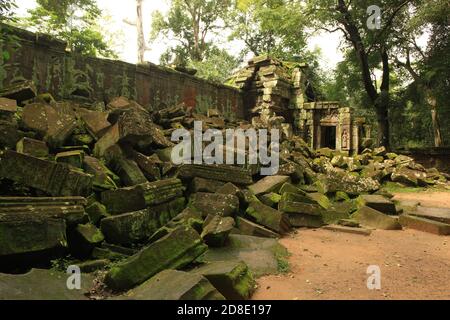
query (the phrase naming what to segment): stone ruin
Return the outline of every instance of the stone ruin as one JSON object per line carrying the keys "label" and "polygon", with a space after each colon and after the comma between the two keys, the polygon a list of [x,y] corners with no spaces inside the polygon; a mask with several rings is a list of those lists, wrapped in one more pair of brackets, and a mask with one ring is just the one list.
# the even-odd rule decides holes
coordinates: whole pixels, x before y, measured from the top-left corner
{"label": "stone ruin", "polygon": [[269,125],[276,122],[285,123],[284,129],[291,130],[306,141],[312,149],[327,148],[344,152],[348,154],[356,154],[365,147],[371,147],[370,126],[365,124],[365,119],[353,117],[350,108],[341,106],[338,102],[330,101],[317,101],[312,84],[308,81],[305,70],[309,67],[303,63],[282,62],[268,56],[262,56],[254,58],[248,62],[248,66],[236,73],[231,82],[244,92],[244,103],[247,119],[256,116],[264,121],[264,125]]}
{"label": "stone ruin", "polygon": [[[327,228],[337,231],[369,235],[372,229],[398,230],[406,227],[442,235],[450,235],[450,214],[446,212],[429,212],[416,203],[394,203],[385,187],[389,185],[449,189],[449,176],[434,169],[426,169],[409,157],[388,152],[383,148],[366,149],[354,156],[348,155],[360,141],[354,137],[360,122],[352,120],[348,109],[330,103],[309,101],[307,85],[299,67],[294,68],[296,86],[279,75],[285,70],[272,60],[255,59],[236,82],[247,92],[246,97],[254,107],[248,110],[251,121],[224,118],[218,109],[209,108],[207,115],[197,113],[182,103],[168,106],[160,110],[151,110],[126,97],[116,97],[106,102],[55,101],[50,94],[38,93],[32,81],[17,83],[0,89],[0,262],[0,299],[249,299],[255,289],[255,276],[279,272],[286,263],[286,252],[276,240],[294,228]],[[204,130],[214,128],[223,132],[229,128],[281,128],[284,133],[280,142],[280,167],[276,176],[259,176],[260,164],[224,165],[189,164],[175,165],[171,162],[171,133],[178,128],[193,129],[194,121],[202,121]],[[83,291],[67,291],[65,271],[68,265],[74,265],[83,273]],[[331,125],[336,128],[336,145],[328,145],[334,135],[327,129]]]}

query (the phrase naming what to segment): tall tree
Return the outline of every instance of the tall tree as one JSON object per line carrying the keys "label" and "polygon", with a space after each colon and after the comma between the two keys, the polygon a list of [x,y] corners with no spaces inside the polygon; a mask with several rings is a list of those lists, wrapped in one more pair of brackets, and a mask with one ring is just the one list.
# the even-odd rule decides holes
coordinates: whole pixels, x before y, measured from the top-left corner
{"label": "tall tree", "polygon": [[[369,0],[320,0],[314,1],[310,0],[306,12],[315,18],[316,27],[331,32],[339,31],[343,33],[346,43],[352,47],[358,59],[362,83],[370,102],[376,113],[378,126],[378,143],[389,148],[389,121],[388,114],[390,98],[390,83],[393,40],[392,36],[399,30],[404,29],[406,19],[408,15],[407,6],[413,0]],[[382,25],[380,29],[370,30],[367,25],[368,16],[367,9],[373,5],[377,5],[382,10]],[[375,69],[381,70],[381,83],[378,89],[374,77]]]}
{"label": "tall tree", "polygon": [[[435,147],[440,147],[443,143],[438,112],[438,100],[437,95],[439,90],[444,90],[446,91],[450,89],[448,74],[450,73],[450,51],[449,33],[450,29],[448,19],[450,12],[450,8],[447,1],[441,0],[431,0],[425,1],[420,0],[412,2],[409,9],[410,15],[405,30],[402,30],[394,35],[395,45],[395,50],[394,61],[397,66],[404,69],[423,93],[424,100],[430,109],[433,127],[434,143]],[[424,49],[418,44],[416,39],[426,34],[430,36],[428,48]]]}
{"label": "tall tree", "polygon": [[165,16],[159,11],[153,12],[152,27],[152,39],[154,40],[159,36],[169,40],[173,40],[177,41],[178,45],[169,49],[173,53],[183,60],[202,61],[207,51],[213,44],[212,40],[207,37],[216,34],[219,30],[223,30],[225,26],[224,20],[226,17],[231,4],[231,0],[172,0],[170,10]]}
{"label": "tall tree", "polygon": [[136,0],[136,20],[132,21],[125,19],[124,21],[128,24],[136,27],[137,33],[138,56],[138,63],[144,63],[144,59],[145,53],[146,51],[150,50],[145,39],[144,29],[143,24],[144,23],[142,9],[144,0]]}
{"label": "tall tree", "polygon": [[68,47],[71,51],[94,56],[115,57],[114,53],[108,46],[103,36],[103,32],[97,23],[101,15],[101,10],[99,9],[95,0],[37,0],[37,7],[28,11],[30,16],[27,20],[28,26],[40,32],[52,35],[68,43]]}

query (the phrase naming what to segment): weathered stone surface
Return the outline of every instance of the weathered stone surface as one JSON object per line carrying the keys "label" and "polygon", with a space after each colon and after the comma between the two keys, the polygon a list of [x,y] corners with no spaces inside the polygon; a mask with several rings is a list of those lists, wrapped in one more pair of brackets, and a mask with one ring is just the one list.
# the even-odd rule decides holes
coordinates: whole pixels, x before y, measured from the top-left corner
{"label": "weathered stone surface", "polygon": [[116,214],[130,212],[140,210],[152,205],[163,203],[175,198],[182,196],[184,188],[179,179],[167,179],[162,181],[149,182],[131,187],[122,188],[115,190],[104,191],[102,194],[102,202],[106,207],[109,213]]}
{"label": "weathered stone surface", "polygon": [[127,110],[120,114],[118,121],[107,130],[97,142],[94,149],[94,154],[97,156],[102,156],[109,147],[119,142],[141,149],[145,149],[149,147],[153,144],[159,147],[168,147],[173,145],[164,135],[160,129],[153,123],[149,115],[145,111],[131,110]]}
{"label": "weathered stone surface", "polygon": [[427,179],[427,176],[425,172],[410,169],[405,167],[400,167],[402,168],[397,169],[393,172],[391,176],[391,180],[394,182],[399,182],[405,185],[410,186],[416,186],[420,185],[425,186],[426,184],[425,180]]}
{"label": "weathered stone surface", "polygon": [[313,193],[308,193],[307,192],[306,197],[312,200],[323,208],[325,209],[329,209],[332,205],[331,201],[329,200],[327,196],[321,193],[317,192]]}
{"label": "weathered stone surface", "polygon": [[280,236],[279,234],[272,231],[266,228],[241,217],[237,217],[236,219],[237,223],[237,226],[241,234],[246,235],[259,237],[274,238],[279,238]]}
{"label": "weathered stone surface", "polygon": [[25,137],[16,143],[16,150],[17,152],[25,154],[36,157],[47,157],[49,153],[49,150],[45,142],[43,141],[38,140]]}
{"label": "weathered stone surface", "polygon": [[216,193],[217,194],[198,192],[200,193],[193,194],[191,198],[190,207],[194,209],[199,211],[204,218],[210,214],[217,215],[224,217],[234,215],[239,207],[239,200],[236,196],[232,195],[227,195]]}
{"label": "weathered stone surface", "polygon": [[255,222],[264,226],[278,233],[282,234],[288,231],[290,228],[289,220],[285,214],[281,212],[263,204],[258,199],[254,198],[250,202],[246,212],[248,216],[255,220]]}
{"label": "weathered stone surface", "polygon": [[377,229],[392,230],[397,230],[401,229],[401,225],[400,225],[397,217],[393,217],[366,206],[359,208],[352,216],[352,219],[356,220],[363,226]]}
{"label": "weathered stone surface", "polygon": [[92,111],[85,109],[81,109],[77,111],[79,112],[88,132],[98,141],[104,134],[111,125],[107,120],[108,116],[107,112],[96,111]]}
{"label": "weathered stone surface", "polygon": [[255,195],[272,192],[278,193],[282,185],[288,181],[290,180],[289,176],[267,176],[247,188]]}
{"label": "weathered stone surface", "polygon": [[85,210],[89,218],[89,220],[92,224],[96,225],[101,219],[105,218],[110,215],[107,212],[106,207],[102,204],[96,201],[93,202],[87,206]]}
{"label": "weathered stone surface", "polygon": [[329,225],[322,227],[324,229],[337,232],[341,232],[346,233],[363,235],[368,236],[371,234],[371,230],[363,228],[353,227],[344,226],[338,225]]}
{"label": "weathered stone surface", "polygon": [[440,208],[426,207],[418,206],[416,210],[408,210],[407,213],[411,215],[436,221],[444,223],[450,224],[450,208]]}
{"label": "weathered stone surface", "polygon": [[[84,173],[70,169],[67,165],[52,162],[29,156],[12,151],[5,151],[0,157],[0,177],[9,179],[14,181],[46,192],[53,196],[58,196],[89,195],[92,187],[92,177]],[[35,174],[39,171],[39,175]]]}
{"label": "weathered stone surface", "polygon": [[70,105],[64,104],[58,104],[54,106],[41,103],[32,103],[34,104],[29,104],[24,107],[22,117],[22,126],[26,129],[39,133],[50,146],[57,147],[62,146],[67,139],[73,132],[77,125],[75,115],[72,110]]}
{"label": "weathered stone surface", "polygon": [[278,193],[281,195],[287,192],[292,193],[303,195],[306,195],[306,192],[299,188],[287,182],[282,185]]}
{"label": "weathered stone surface", "polygon": [[242,261],[246,263],[255,277],[258,277],[264,275],[278,273],[280,260],[288,255],[286,248],[279,244],[277,239],[273,239],[235,234],[230,234],[228,243],[225,247],[215,248],[211,248],[202,256],[198,260],[205,263],[219,261],[231,261],[240,262]]}
{"label": "weathered stone surface", "polygon": [[43,253],[48,252],[60,251],[67,246],[66,239],[66,225],[64,220],[59,218],[52,218],[42,214],[34,213],[22,213],[0,213],[0,257],[16,255],[23,255],[26,259],[26,255]]}
{"label": "weathered stone surface", "polygon": [[219,247],[224,245],[227,239],[235,224],[234,218],[230,217],[222,217],[219,215],[209,215],[205,221],[205,225],[201,234],[202,238],[208,246]]}
{"label": "weathered stone surface", "polygon": [[0,120],[0,148],[10,149],[14,149],[19,140],[23,138],[23,132],[17,130],[17,126],[14,122],[8,121]]}
{"label": "weathered stone surface", "polygon": [[320,181],[316,182],[320,190],[319,191],[323,193],[343,191],[349,194],[357,194],[367,192],[372,192],[378,190],[380,186],[379,182],[374,180],[371,178],[364,178],[360,177],[356,174],[350,174],[344,171],[334,171],[326,174],[319,175],[319,180]]}
{"label": "weathered stone surface", "polygon": [[258,197],[259,200],[264,204],[273,208],[276,208],[282,197],[279,194],[271,192],[272,193],[263,194],[259,196]]}
{"label": "weathered stone surface", "polygon": [[113,179],[114,174],[99,160],[93,157],[85,156],[83,162],[83,168],[85,172],[93,176],[93,187],[101,191],[106,190],[116,189],[117,185]]}
{"label": "weathered stone surface", "polygon": [[191,271],[191,273],[201,275],[208,279],[213,286],[228,300],[245,300],[250,298],[255,289],[256,283],[246,263],[245,262],[227,261],[218,261],[203,265]]}
{"label": "weathered stone surface", "polygon": [[216,193],[228,195],[233,195],[237,197],[241,203],[245,202],[244,196],[243,193],[240,188],[236,186],[232,183],[229,182],[227,183],[218,189]]}
{"label": "weathered stone surface", "polygon": [[156,154],[150,157],[144,155],[138,152],[133,152],[133,159],[139,167],[146,178],[151,181],[161,180],[161,172],[160,167],[162,166],[162,162]]}
{"label": "weathered stone surface", "polygon": [[2,97],[14,100],[21,102],[31,99],[35,97],[37,92],[35,85],[32,81],[27,80],[5,87],[0,90],[0,97]]}
{"label": "weathered stone surface", "polygon": [[81,257],[86,257],[90,255],[94,247],[98,245],[104,241],[104,236],[98,228],[93,225],[88,223],[89,224],[81,224],[77,225],[74,229],[68,232],[68,240],[69,248],[74,255]]}
{"label": "weathered stone surface", "polygon": [[192,178],[197,177],[216,180],[233,183],[237,185],[249,185],[253,183],[252,177],[250,171],[239,167],[235,167],[228,165],[183,165],[180,169],[178,174],[180,178]]}
{"label": "weathered stone surface", "polygon": [[116,244],[130,244],[140,242],[150,237],[156,230],[164,225],[172,219],[183,210],[185,203],[185,198],[178,198],[178,199],[152,207],[137,211],[109,217],[101,220],[101,229],[109,243]]}
{"label": "weathered stone surface", "polygon": [[108,266],[111,262],[110,260],[106,259],[99,259],[95,260],[90,260],[79,263],[78,264],[78,268],[79,266],[81,272],[84,273],[90,273],[103,269]]}
{"label": "weathered stone surface", "polygon": [[396,215],[396,208],[394,203],[388,199],[380,195],[362,195],[358,197],[357,201],[358,207],[367,206],[386,214],[391,215]]}
{"label": "weathered stone surface", "polygon": [[399,220],[400,224],[404,227],[418,230],[439,235],[450,235],[450,224],[444,223],[421,217],[409,215],[408,214],[400,215]]}
{"label": "weathered stone surface", "polygon": [[15,114],[17,111],[17,102],[14,100],[6,98],[0,98],[0,119],[3,119],[4,116],[7,116],[5,120],[10,120],[10,116]]}
{"label": "weathered stone surface", "polygon": [[56,162],[65,163],[72,166],[79,168],[81,168],[83,164],[84,158],[84,151],[80,150],[74,150],[72,151],[67,151],[56,154],[55,158]]}
{"label": "weathered stone surface", "polygon": [[136,254],[128,258],[122,262],[112,267],[110,271],[106,274],[105,282],[109,287],[116,290],[127,289],[142,283],[164,269],[177,269],[187,265],[207,250],[207,246],[203,244],[201,239],[197,232],[191,228],[179,227],[164,237],[144,248]]}
{"label": "weathered stone surface", "polygon": [[190,189],[191,193],[203,192],[214,193],[226,184],[224,182],[215,180],[207,179],[195,177],[191,182]]}
{"label": "weathered stone surface", "polygon": [[22,213],[37,214],[45,216],[49,218],[63,218],[69,226],[78,224],[82,222],[84,217],[84,210],[83,206],[86,204],[86,200],[81,197],[53,197],[55,198],[47,197],[0,197],[0,213],[10,214],[11,213]]}
{"label": "weathered stone surface", "polygon": [[221,293],[204,277],[199,274],[196,274],[173,270],[165,270],[153,276],[153,277],[136,288],[131,290],[119,298],[138,300],[225,300]]}
{"label": "weathered stone surface", "polygon": [[16,275],[10,274],[0,274],[0,300],[88,300],[86,294],[93,286],[93,277],[84,273],[81,274],[81,290],[68,290],[67,283],[68,274],[51,270],[33,269],[25,274]]}

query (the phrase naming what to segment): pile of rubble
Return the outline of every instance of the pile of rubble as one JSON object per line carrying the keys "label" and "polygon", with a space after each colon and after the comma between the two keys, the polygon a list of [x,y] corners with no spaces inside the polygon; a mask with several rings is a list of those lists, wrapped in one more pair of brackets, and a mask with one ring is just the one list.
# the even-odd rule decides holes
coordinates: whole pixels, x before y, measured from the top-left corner
{"label": "pile of rubble", "polygon": [[[365,151],[360,155],[351,157],[329,149],[311,150],[301,138],[288,133],[280,145],[280,167],[277,175],[261,177],[257,165],[222,165],[188,164],[177,166],[171,162],[172,143],[170,137],[173,130],[181,128],[192,130],[196,120],[203,121],[203,129],[250,128],[249,122],[228,122],[216,110],[210,109],[208,116],[190,113],[182,104],[151,113],[135,102],[120,96],[107,103],[83,104],[71,101],[55,102],[50,95],[37,95],[29,82],[0,91],[0,191],[0,272],[22,273],[32,267],[49,268],[52,261],[61,261],[70,257],[69,264],[77,265],[84,274],[100,270],[101,292],[116,298],[149,299],[248,299],[255,288],[254,276],[263,273],[243,251],[258,251],[271,252],[276,264],[274,241],[293,227],[326,227],[349,232],[368,233],[370,228],[387,229],[401,229],[401,225],[441,234],[450,234],[450,221],[396,206],[380,187],[387,182],[416,186],[441,185],[448,188],[448,176],[433,169],[427,170],[407,157],[386,152],[383,148]],[[13,275],[0,275],[8,281]]]}

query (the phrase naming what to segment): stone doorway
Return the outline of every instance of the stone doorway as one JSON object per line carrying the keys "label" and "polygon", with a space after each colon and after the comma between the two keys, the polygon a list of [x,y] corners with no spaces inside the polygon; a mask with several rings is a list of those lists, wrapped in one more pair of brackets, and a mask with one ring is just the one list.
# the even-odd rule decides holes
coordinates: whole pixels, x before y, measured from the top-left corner
{"label": "stone doorway", "polygon": [[321,129],[321,147],[329,148],[334,150],[335,148],[336,150],[336,126],[322,126]]}

